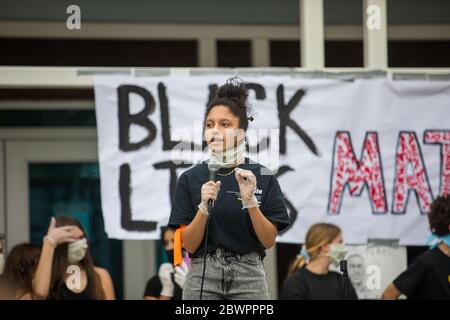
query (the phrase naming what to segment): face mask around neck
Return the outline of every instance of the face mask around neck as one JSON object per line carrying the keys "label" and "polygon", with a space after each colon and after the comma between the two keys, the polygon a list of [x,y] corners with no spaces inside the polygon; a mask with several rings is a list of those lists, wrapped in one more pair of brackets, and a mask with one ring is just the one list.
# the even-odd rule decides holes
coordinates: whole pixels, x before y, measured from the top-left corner
{"label": "face mask around neck", "polygon": [[245,155],[246,148],[246,144],[245,139],[241,141],[237,143],[240,143],[236,147],[228,149],[222,152],[216,152],[211,149],[213,148],[208,148],[210,156],[210,163],[216,165],[220,167],[231,167],[241,163]]}
{"label": "face mask around neck", "polygon": [[450,233],[444,236],[439,236],[434,233],[433,233],[429,235],[426,242],[429,248],[432,249],[439,245],[440,243],[444,243],[448,246],[450,247]]}

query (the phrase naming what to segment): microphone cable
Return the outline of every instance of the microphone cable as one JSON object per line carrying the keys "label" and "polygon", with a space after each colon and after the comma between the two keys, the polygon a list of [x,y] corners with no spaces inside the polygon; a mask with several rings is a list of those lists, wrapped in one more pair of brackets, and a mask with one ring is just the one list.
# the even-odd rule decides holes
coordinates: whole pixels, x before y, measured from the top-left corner
{"label": "microphone cable", "polygon": [[[202,300],[203,290],[204,281],[206,268],[207,249],[209,230],[209,225],[211,217],[214,204],[214,201],[210,199],[208,202],[208,212],[205,230],[205,239],[204,248],[203,267],[201,283],[200,292],[200,300]],[[219,168],[218,166],[214,165],[208,165],[209,173],[209,180],[212,181],[216,182],[217,178],[217,172]]]}

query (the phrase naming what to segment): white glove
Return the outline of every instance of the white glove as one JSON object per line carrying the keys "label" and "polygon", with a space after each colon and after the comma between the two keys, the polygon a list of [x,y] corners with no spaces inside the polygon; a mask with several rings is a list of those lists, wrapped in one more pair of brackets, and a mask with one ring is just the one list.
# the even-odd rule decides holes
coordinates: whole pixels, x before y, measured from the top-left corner
{"label": "white glove", "polygon": [[174,284],[172,280],[171,275],[174,271],[173,265],[170,263],[163,263],[160,267],[158,275],[162,285],[162,290],[160,295],[168,297],[173,297],[174,293]]}
{"label": "white glove", "polygon": [[256,187],[256,178],[254,174],[249,170],[239,169],[235,171],[235,176],[238,182],[240,191],[241,199],[243,205],[243,209],[248,208],[259,207],[259,204],[255,195]]}
{"label": "white glove", "polygon": [[209,181],[202,185],[201,192],[201,202],[198,206],[199,209],[202,214],[206,215],[210,214],[208,212],[208,202],[211,198],[211,200],[216,200],[218,192],[219,192],[221,183],[220,181],[215,182],[211,181]]}
{"label": "white glove", "polygon": [[184,288],[184,287],[186,276],[188,271],[188,267],[186,263],[183,261],[181,265],[182,266],[179,266],[175,267],[175,271],[174,280],[183,290]]}

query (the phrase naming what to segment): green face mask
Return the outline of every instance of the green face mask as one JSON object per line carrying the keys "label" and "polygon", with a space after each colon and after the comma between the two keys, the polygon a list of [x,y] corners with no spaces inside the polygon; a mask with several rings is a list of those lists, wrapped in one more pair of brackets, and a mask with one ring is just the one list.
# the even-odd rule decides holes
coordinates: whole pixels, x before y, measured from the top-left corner
{"label": "green face mask", "polygon": [[73,264],[83,260],[86,254],[88,246],[86,237],[81,239],[75,242],[69,244],[68,249],[68,258],[69,262]]}
{"label": "green face mask", "polygon": [[330,250],[328,253],[329,258],[330,258],[332,263],[336,266],[339,266],[341,260],[344,260],[347,254],[347,250],[345,245],[343,244],[330,244]]}

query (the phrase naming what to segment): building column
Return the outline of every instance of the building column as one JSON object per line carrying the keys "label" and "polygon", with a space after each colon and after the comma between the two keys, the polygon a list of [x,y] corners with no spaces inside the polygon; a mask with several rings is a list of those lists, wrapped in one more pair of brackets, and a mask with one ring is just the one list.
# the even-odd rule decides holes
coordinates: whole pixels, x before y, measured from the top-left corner
{"label": "building column", "polygon": [[200,38],[198,42],[198,66],[201,67],[217,67],[217,52],[216,39],[212,38]]}
{"label": "building column", "polygon": [[364,67],[372,69],[387,69],[388,65],[388,50],[387,27],[387,19],[386,0],[363,0],[363,23],[364,63]]}
{"label": "building column", "polygon": [[270,51],[269,40],[266,38],[254,38],[256,39],[252,39],[252,66],[255,67],[269,67],[270,65]]}
{"label": "building column", "polygon": [[300,0],[300,26],[301,34],[300,38],[301,44],[301,68],[320,69],[324,68],[324,28],[323,5],[323,0]]}

